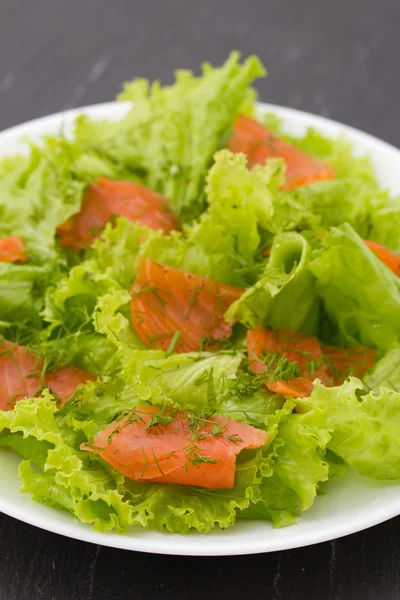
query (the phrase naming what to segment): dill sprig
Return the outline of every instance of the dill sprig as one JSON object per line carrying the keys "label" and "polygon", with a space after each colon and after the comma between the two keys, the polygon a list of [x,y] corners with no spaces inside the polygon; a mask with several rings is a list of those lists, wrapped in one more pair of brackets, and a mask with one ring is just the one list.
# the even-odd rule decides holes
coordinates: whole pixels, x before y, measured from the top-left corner
{"label": "dill sprig", "polygon": [[162,475],[164,476],[165,475],[161,468],[161,467],[156,456],[154,448],[152,448],[152,453],[154,460],[155,463],[161,474]]}
{"label": "dill sprig", "polygon": [[175,351],[177,345],[182,334],[182,332],[178,330],[174,333],[174,334],[168,347],[166,354],[168,357],[172,355]]}
{"label": "dill sprig", "polygon": [[162,427],[165,427],[171,423],[174,419],[176,415],[177,410],[170,410],[170,407],[165,405],[160,408],[159,409],[158,413],[154,415],[150,418],[146,427],[146,431],[156,427],[160,428],[162,433]]}
{"label": "dill sprig", "polygon": [[303,370],[297,362],[289,360],[285,355],[278,352],[268,352],[263,355],[262,361],[265,366],[265,371],[259,375],[262,379],[266,379],[270,383],[277,381],[290,381],[302,376]]}
{"label": "dill sprig", "polygon": [[205,283],[204,282],[199,285],[199,287],[195,289],[189,301],[187,309],[185,310],[184,317],[186,319],[188,319],[191,310],[194,306],[200,294],[204,288],[205,287]]}

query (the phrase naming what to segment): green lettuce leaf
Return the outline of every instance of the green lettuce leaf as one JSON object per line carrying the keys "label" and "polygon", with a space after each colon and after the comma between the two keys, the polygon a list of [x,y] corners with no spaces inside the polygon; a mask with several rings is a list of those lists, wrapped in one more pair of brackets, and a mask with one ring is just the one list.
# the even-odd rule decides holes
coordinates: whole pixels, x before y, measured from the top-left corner
{"label": "green lettuce leaf", "polygon": [[221,226],[235,241],[236,250],[243,260],[251,261],[260,244],[261,240],[259,229],[268,229],[273,213],[273,193],[284,178],[283,173],[284,169],[282,161],[268,161],[266,166],[257,165],[250,170],[246,166],[246,157],[242,154],[233,154],[226,149],[216,154],[214,164],[208,173],[206,190],[209,207],[204,226],[208,223]]}
{"label": "green lettuce leaf", "polygon": [[[347,222],[364,238],[371,236],[371,214],[375,210],[375,206],[378,202],[384,204],[387,200],[387,193],[380,191],[376,185],[362,179],[351,178],[340,178],[329,181],[321,181],[289,191],[282,192],[277,196],[283,204],[284,209],[287,203],[288,210],[283,213],[287,220],[292,220],[291,229],[295,227],[307,228],[311,227],[324,228],[341,225],[343,222]],[[287,224],[283,221],[287,228]]]}
{"label": "green lettuce leaf", "polygon": [[133,108],[124,119],[117,123],[94,122],[81,117],[77,122],[76,137],[79,143],[95,150],[98,155],[142,177],[144,184],[168,198],[182,220],[191,220],[204,210],[204,185],[206,173],[216,151],[220,148],[244,102],[248,102],[248,86],[256,78],[266,73],[256,57],[251,57],[240,66],[238,53],[233,53],[221,68],[214,68],[207,64],[203,65],[203,75],[197,78],[189,71],[177,71],[174,85],[161,87],[157,81],[150,87],[148,81],[140,79],[126,85],[119,99],[133,102]]}
{"label": "green lettuce leaf", "polygon": [[73,214],[79,210],[84,185],[76,179],[70,171],[64,154],[53,149],[50,142],[39,146],[31,145],[29,156],[17,159],[12,163],[14,168],[9,170],[0,177],[0,236],[15,235],[21,236],[27,246],[29,255],[33,261],[41,263],[52,260],[61,260],[61,256],[55,247],[55,239],[56,227]]}
{"label": "green lettuce leaf", "polygon": [[223,529],[234,524],[240,512],[259,501],[260,496],[259,492],[260,470],[265,467],[261,451],[253,458],[241,461],[239,458],[236,470],[235,485],[234,489],[218,490],[212,490],[187,486],[147,484],[136,482],[129,482],[125,485],[131,501],[133,511],[132,522],[147,527],[161,531],[173,532],[184,534],[193,529],[203,533],[209,532],[216,527]]}
{"label": "green lettuce leaf", "polygon": [[311,250],[305,238],[296,232],[285,232],[275,236],[269,260],[260,278],[254,286],[250,288],[235,302],[230,306],[226,314],[228,320],[238,320],[248,328],[252,328],[257,325],[268,325],[272,327],[285,326],[294,330],[301,330],[315,335],[318,326],[319,306],[314,279],[307,267],[309,262]]}
{"label": "green lettuce leaf", "polygon": [[215,162],[208,173],[206,189],[208,208],[197,223],[184,230],[187,241],[184,256],[185,269],[234,285],[244,286],[255,281],[264,260],[262,251],[265,247],[265,237],[271,238],[268,227],[273,213],[273,194],[283,176],[282,161],[271,161],[265,168],[259,165],[248,171],[245,158],[242,154],[233,154],[227,150],[222,150],[215,155]]}
{"label": "green lettuce leaf", "polygon": [[97,261],[89,259],[72,268],[67,275],[46,291],[45,306],[42,314],[46,322],[50,324],[52,329],[61,326],[72,331],[88,325],[90,328],[93,313],[98,299],[108,293],[122,289],[117,281],[108,273],[108,269],[102,271]]}
{"label": "green lettuce leaf", "polygon": [[170,400],[184,409],[202,413],[215,407],[219,395],[233,385],[238,368],[244,357],[239,354],[235,356],[209,353],[177,354],[169,356],[162,351],[134,350],[129,353],[124,351],[122,361],[122,371],[121,376],[134,387],[135,392],[140,400],[160,403]]}
{"label": "green lettuce leaf", "polygon": [[144,244],[146,239],[161,239],[167,236],[162,236],[162,232],[152,231],[145,227],[141,227],[139,223],[129,221],[124,218],[118,218],[114,227],[110,222],[106,227],[100,238],[94,242],[93,246],[89,249],[86,255],[87,260],[96,262],[97,270],[108,278],[116,281],[122,288],[130,289],[133,283],[136,272],[136,263],[141,249],[141,245]]}
{"label": "green lettuce leaf", "polygon": [[236,378],[230,386],[225,388],[218,396],[215,410],[220,414],[237,421],[246,423],[258,428],[265,429],[270,423],[270,415],[274,414],[281,409],[285,401],[283,397],[277,394],[270,392],[263,383],[255,380],[253,376],[240,370],[237,373]]}
{"label": "green lettuce leaf", "polygon": [[97,381],[90,381],[80,387],[79,391],[66,403],[62,406],[57,414],[57,423],[63,436],[77,451],[81,443],[92,439],[94,435],[111,422],[128,413],[141,402],[132,387],[124,384],[118,377],[104,377]]}
{"label": "green lettuce leaf", "polygon": [[330,439],[330,435],[324,411],[315,409],[315,411],[301,415],[294,413],[290,414],[284,422],[279,426],[278,435],[284,444],[278,449],[278,457],[274,467],[274,474],[279,478],[283,485],[293,490],[299,498],[301,511],[306,510],[311,507],[316,496],[318,484],[328,479],[328,466],[324,459],[324,451]]}
{"label": "green lettuce leaf", "polygon": [[73,365],[96,376],[106,376],[115,374],[120,368],[120,362],[116,355],[114,346],[108,341],[106,337],[97,333],[90,327],[83,328],[73,331],[61,327],[51,334],[45,329],[40,335],[33,339],[28,339],[27,344],[35,353],[43,357],[49,367],[69,365]]}
{"label": "green lettuce leaf", "polygon": [[374,254],[348,224],[344,224],[337,228],[332,228],[322,243],[322,249],[309,264],[308,268],[317,280],[317,292],[323,300],[325,308],[329,316],[336,324],[345,341],[351,344],[361,343],[366,346],[374,346],[385,351],[400,341],[400,280]]}
{"label": "green lettuce leaf", "polygon": [[367,237],[372,240],[384,245],[396,253],[400,255],[400,198],[396,198],[384,204],[379,208],[371,213],[370,217],[371,225],[370,230]]}
{"label": "green lettuce leaf", "polygon": [[44,302],[44,294],[47,287],[52,281],[58,277],[58,271],[51,263],[42,266],[26,263],[27,264],[0,263],[0,328],[9,327],[15,324],[19,328],[24,327],[29,330],[33,328],[40,329],[43,324],[40,315]]}
{"label": "green lettuce leaf", "polygon": [[260,487],[262,497],[259,502],[251,506],[241,514],[240,518],[253,519],[272,520],[275,527],[282,527],[294,523],[301,512],[310,508],[314,501],[320,484],[328,479],[329,466],[324,459],[325,450],[330,438],[326,415],[323,410],[316,408],[305,414],[292,413],[293,403],[288,401],[285,406],[269,418],[268,430],[270,434],[270,440],[269,455],[273,466],[270,473],[265,472]]}
{"label": "green lettuce leaf", "polygon": [[363,379],[364,383],[369,390],[377,391],[382,387],[395,390],[395,391],[400,392],[400,348],[392,348],[378,361]]}
{"label": "green lettuce leaf", "polygon": [[400,478],[400,440],[398,434],[400,419],[400,393],[384,387],[378,391],[360,395],[363,388],[362,382],[355,378],[351,378],[338,387],[330,388],[324,387],[320,382],[316,382],[310,398],[305,401],[300,402],[300,406],[321,408],[326,412],[328,425],[332,436],[327,447],[361,474],[367,477],[383,480],[395,480]]}
{"label": "green lettuce leaf", "polygon": [[97,333],[94,328],[93,317],[98,299],[111,292],[121,290],[120,284],[105,272],[100,272],[98,263],[93,260],[87,260],[72,268],[66,276],[60,279],[56,285],[47,288],[45,298],[45,306],[42,312],[42,316],[48,325],[35,349],[55,364],[74,364],[96,375],[105,375],[110,374],[120,367],[115,352],[115,348],[101,332]]}

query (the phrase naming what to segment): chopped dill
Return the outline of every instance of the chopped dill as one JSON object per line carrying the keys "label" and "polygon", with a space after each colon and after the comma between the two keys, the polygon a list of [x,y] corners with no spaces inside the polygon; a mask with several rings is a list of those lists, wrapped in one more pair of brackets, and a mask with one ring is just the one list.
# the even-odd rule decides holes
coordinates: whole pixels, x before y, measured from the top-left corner
{"label": "chopped dill", "polygon": [[263,380],[267,380],[270,383],[277,381],[290,381],[302,376],[303,370],[298,363],[289,360],[278,352],[266,352],[262,360],[265,366],[265,371],[259,375]]}
{"label": "chopped dill", "polygon": [[206,283],[202,282],[198,288],[196,288],[192,296],[189,301],[188,306],[184,314],[184,319],[188,319],[191,310],[194,306],[200,294],[204,288]]}
{"label": "chopped dill", "polygon": [[142,479],[143,478],[147,465],[147,459],[145,450],[142,444],[141,448],[143,457],[143,467],[141,475]]}
{"label": "chopped dill", "polygon": [[152,448],[152,453],[154,460],[155,463],[161,474],[162,475],[164,476],[165,475],[161,468],[160,464],[159,463],[155,454],[154,448]]}
{"label": "chopped dill", "polygon": [[195,467],[200,468],[201,463],[202,464],[215,464],[218,462],[224,460],[221,458],[212,458],[208,456],[204,455],[200,455],[196,450],[193,454],[194,455],[189,455],[187,458]]}
{"label": "chopped dill", "polygon": [[136,297],[150,292],[154,292],[157,288],[156,284],[151,286],[142,288],[134,293],[132,296],[132,297]]}
{"label": "chopped dill", "polygon": [[169,408],[168,406],[163,406],[159,409],[158,413],[154,415],[150,418],[146,427],[146,431],[154,427],[160,427],[158,428],[164,427],[170,424],[175,419],[176,411],[172,411],[167,412]]}
{"label": "chopped dill", "polygon": [[226,440],[227,439],[230,441],[235,443],[239,442],[243,442],[243,440],[241,438],[231,435],[230,436],[226,436]]}
{"label": "chopped dill", "polygon": [[182,334],[182,332],[178,330],[174,333],[174,334],[168,347],[166,354],[167,356],[171,356],[175,351],[177,345]]}

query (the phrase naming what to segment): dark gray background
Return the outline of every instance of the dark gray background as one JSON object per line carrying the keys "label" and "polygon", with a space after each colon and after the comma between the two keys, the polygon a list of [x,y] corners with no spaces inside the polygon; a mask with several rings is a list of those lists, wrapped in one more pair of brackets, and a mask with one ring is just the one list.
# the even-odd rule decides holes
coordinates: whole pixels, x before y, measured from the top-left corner
{"label": "dark gray background", "polygon": [[[400,0],[214,0],[145,0],[0,0],[0,129],[61,109],[113,99],[122,81],[141,75],[169,82],[176,67],[197,68],[202,59],[220,64],[234,47],[246,54],[257,53],[268,66],[270,76],[258,86],[262,100],[300,108],[348,123],[400,146],[400,85],[399,81],[400,47]],[[369,531],[310,548],[258,556],[213,559],[164,557],[116,551],[69,540],[0,516],[0,600],[118,600],[123,598],[169,600],[183,599],[238,600],[400,600],[399,548],[400,520],[395,519]]]}

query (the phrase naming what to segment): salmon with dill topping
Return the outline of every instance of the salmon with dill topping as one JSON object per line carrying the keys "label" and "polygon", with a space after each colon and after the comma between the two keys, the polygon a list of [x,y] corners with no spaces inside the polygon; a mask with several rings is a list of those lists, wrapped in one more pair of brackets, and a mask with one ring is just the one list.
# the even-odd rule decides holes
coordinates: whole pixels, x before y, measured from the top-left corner
{"label": "salmon with dill topping", "polygon": [[[329,375],[326,365],[322,362],[323,356],[319,342],[316,338],[300,332],[287,329],[272,330],[267,328],[259,327],[247,332],[247,339],[250,369],[255,373],[262,375],[265,379],[265,385],[272,391],[286,396],[297,397],[307,397],[313,389],[313,380],[318,377],[325,383],[329,383]],[[286,359],[286,366],[290,368],[283,372],[277,368],[280,359]]]}
{"label": "salmon with dill topping", "polygon": [[154,229],[161,229],[166,233],[179,228],[179,224],[173,214],[170,205],[164,197],[137,183],[126,181],[118,181],[100,177],[95,183],[90,184],[83,199],[80,211],[58,227],[57,231],[60,245],[64,247],[71,247],[78,250],[88,248],[101,233],[112,217],[125,217],[131,221],[138,221],[142,225]]}
{"label": "salmon with dill topping", "polygon": [[321,344],[317,338],[298,331],[294,331],[284,328],[273,330],[261,326],[247,332],[248,357],[250,370],[262,377],[267,388],[281,395],[297,398],[309,396],[313,389],[313,383],[315,379],[319,379],[326,385],[341,385],[350,374],[361,378],[370,369],[376,358],[375,350],[361,346],[341,348]]}
{"label": "salmon with dill topping", "polygon": [[92,443],[82,445],[81,449],[97,454],[113,467],[130,479],[138,481],[143,480],[152,482],[198,486],[213,489],[234,487],[237,455],[244,449],[258,448],[265,445],[268,437],[266,432],[221,416],[214,416],[207,418],[181,412],[168,407],[140,405],[130,414],[112,423],[96,435]]}
{"label": "salmon with dill topping", "polygon": [[346,348],[342,348],[321,344],[321,348],[328,371],[331,376],[334,385],[341,385],[346,378],[350,376],[361,378],[370,370],[376,359],[376,350],[362,346],[354,346]]}
{"label": "salmon with dill topping", "polygon": [[249,167],[258,164],[264,164],[268,158],[284,158],[286,165],[286,181],[282,187],[288,189],[307,185],[317,181],[335,178],[335,170],[328,165],[306,154],[296,147],[276,136],[260,123],[253,119],[244,115],[240,115],[235,122],[232,135],[227,146],[234,153],[241,152],[247,155]]}
{"label": "salmon with dill topping", "polygon": [[179,352],[197,351],[201,348],[217,348],[218,340],[231,336],[232,324],[225,321],[223,315],[232,302],[239,298],[244,290],[159,263],[148,258],[141,257],[138,262],[136,279],[131,292],[132,298],[131,304],[132,324],[144,343],[153,348],[168,349],[175,336],[176,343],[172,351]]}
{"label": "salmon with dill topping", "polygon": [[45,387],[49,388],[52,394],[59,398],[60,404],[63,404],[68,401],[75,392],[78,386],[87,382],[95,380],[95,378],[89,373],[75,366],[65,366],[63,367],[58,367],[52,372],[46,373],[44,379]]}

